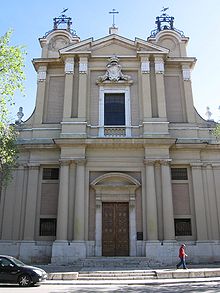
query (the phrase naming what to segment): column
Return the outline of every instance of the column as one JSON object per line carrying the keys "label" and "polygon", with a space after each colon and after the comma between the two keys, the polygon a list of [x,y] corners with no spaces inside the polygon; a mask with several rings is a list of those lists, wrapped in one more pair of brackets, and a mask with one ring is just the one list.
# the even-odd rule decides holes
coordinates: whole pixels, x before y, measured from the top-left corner
{"label": "column", "polygon": [[81,118],[83,122],[84,121],[86,120],[86,106],[87,88],[87,84],[88,58],[86,57],[80,57],[79,66],[79,84],[78,103],[78,118]]}
{"label": "column", "polygon": [[189,123],[194,123],[195,121],[195,110],[193,104],[192,88],[191,83],[191,70],[189,66],[190,65],[182,65],[183,84],[184,88],[185,100],[186,107],[187,121]]}
{"label": "column", "polygon": [[69,195],[68,214],[69,214],[68,221],[68,240],[72,240],[73,238],[73,230],[74,214],[75,196],[75,185],[76,179],[75,181],[76,173],[76,165],[75,161],[71,161],[70,163],[69,176]]}
{"label": "column", "polygon": [[95,242],[96,240],[95,247],[95,256],[102,256],[102,207],[101,194],[98,193],[98,190],[96,190],[96,207],[95,232]]}
{"label": "column", "polygon": [[24,235],[24,240],[28,240],[33,241],[35,237],[35,225],[36,217],[37,197],[38,193],[39,175],[39,165],[33,164],[29,164],[28,169],[27,193],[25,211]]}
{"label": "column", "polygon": [[207,225],[205,209],[205,203],[203,186],[202,169],[201,170],[202,164],[200,164],[194,163],[196,164],[191,164],[192,172],[193,187],[195,206],[196,225],[197,233],[197,240],[208,240]]}
{"label": "column", "polygon": [[57,231],[56,240],[67,240],[68,219],[68,205],[69,185],[69,161],[61,161],[60,164],[60,175],[59,194],[58,203],[57,224]]}
{"label": "column", "polygon": [[151,94],[150,75],[150,64],[149,57],[145,56],[146,57],[141,57],[141,68],[142,86],[142,95],[143,113],[143,118],[144,122],[147,118],[152,118],[152,111]]}
{"label": "column", "polygon": [[36,108],[34,114],[34,123],[37,124],[42,124],[43,120],[44,107],[45,99],[46,82],[47,66],[45,65],[43,66],[39,66],[38,70],[38,74],[37,81],[38,81],[37,86],[36,104]]}
{"label": "column", "polygon": [[170,169],[170,160],[164,160],[162,161],[161,162],[161,167],[162,187],[162,193],[163,209],[163,213],[164,233],[164,240],[175,240],[174,223],[173,207],[172,190],[171,180]]}
{"label": "column", "polygon": [[206,168],[207,179],[208,185],[207,184],[208,189],[208,193],[209,205],[211,222],[211,226],[210,228],[212,232],[211,240],[218,240],[219,238],[219,227],[218,220],[217,203],[215,191],[215,186],[213,172],[212,165],[207,163]]}
{"label": "column", "polygon": [[218,196],[218,193],[220,189],[220,179],[219,181],[220,175],[220,164],[213,164],[214,183],[214,185],[216,193],[217,206],[218,220],[218,224],[220,228],[220,196]]}
{"label": "column", "polygon": [[164,76],[164,62],[162,57],[155,57],[155,70],[156,88],[157,96],[158,110],[158,114],[159,118],[167,119],[166,106],[165,95]]}
{"label": "column", "polygon": [[76,176],[76,183],[75,202],[74,223],[74,240],[84,240],[85,236],[85,226],[84,228],[85,222],[85,211],[84,213],[85,205],[85,162],[87,162],[83,159],[77,161]]}
{"label": "column", "polygon": [[64,101],[63,118],[64,120],[72,117],[72,110],[73,92],[73,87],[74,69],[74,58],[67,58],[65,61],[65,84],[64,97]]}
{"label": "column", "polygon": [[129,247],[130,251],[130,256],[135,256],[137,255],[136,246],[136,241],[137,237],[136,236],[137,232],[136,227],[136,210],[135,195],[135,191],[136,187],[134,188],[130,188],[129,203],[129,233],[130,243]]}
{"label": "column", "polygon": [[154,165],[154,161],[144,159],[145,164],[146,182],[146,207],[147,227],[147,240],[158,240],[158,232],[157,213],[157,206],[156,195],[155,182]]}

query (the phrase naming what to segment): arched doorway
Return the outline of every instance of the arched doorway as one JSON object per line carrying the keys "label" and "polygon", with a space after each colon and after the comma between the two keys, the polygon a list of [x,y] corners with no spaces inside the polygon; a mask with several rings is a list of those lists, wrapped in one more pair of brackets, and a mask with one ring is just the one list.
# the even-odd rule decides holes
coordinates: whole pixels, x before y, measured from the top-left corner
{"label": "arched doorway", "polygon": [[136,256],[136,213],[135,194],[135,190],[140,186],[140,182],[128,175],[123,173],[112,172],[103,175],[95,179],[91,184],[95,191],[96,195],[96,207],[95,242],[95,256]]}

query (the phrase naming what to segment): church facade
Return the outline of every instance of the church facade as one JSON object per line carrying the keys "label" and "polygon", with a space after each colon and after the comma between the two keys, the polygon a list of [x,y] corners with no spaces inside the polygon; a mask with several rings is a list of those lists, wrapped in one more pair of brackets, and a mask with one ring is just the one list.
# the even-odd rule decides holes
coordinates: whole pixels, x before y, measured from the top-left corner
{"label": "church facade", "polygon": [[[116,26],[110,28],[109,35],[97,40],[91,39],[82,40],[70,29],[71,21],[64,15],[54,20],[54,28],[41,39],[42,55],[32,61],[37,73],[37,85],[36,106],[32,115],[28,120],[17,124],[19,132],[18,144],[20,149],[18,167],[14,172],[13,180],[7,188],[2,191],[0,205],[0,253],[13,255],[28,262],[72,263],[74,260],[89,257],[114,256],[146,257],[149,262],[161,264],[172,264],[176,262],[179,243],[186,243],[190,261],[195,263],[220,261],[220,147],[212,133],[214,123],[201,118],[194,108],[191,84],[191,72],[197,60],[193,57],[188,57],[186,49],[188,38],[173,26],[173,18],[165,14],[157,18],[157,27],[146,40],[137,38],[131,40],[119,35]],[[68,26],[64,29],[59,27],[60,22]]]}

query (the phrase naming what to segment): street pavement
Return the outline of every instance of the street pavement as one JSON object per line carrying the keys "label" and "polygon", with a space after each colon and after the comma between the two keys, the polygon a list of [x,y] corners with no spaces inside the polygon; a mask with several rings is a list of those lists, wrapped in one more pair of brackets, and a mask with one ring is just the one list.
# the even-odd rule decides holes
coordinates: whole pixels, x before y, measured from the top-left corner
{"label": "street pavement", "polygon": [[220,293],[220,281],[204,282],[200,282],[198,281],[194,283],[184,283],[180,282],[175,284],[169,284],[147,285],[122,285],[100,286],[96,285],[90,286],[61,285],[42,285],[38,287],[22,288],[15,286],[0,285],[0,292],[3,293],[49,293],[96,293],[129,293],[133,292],[140,293],[192,293],[196,292],[207,293]]}

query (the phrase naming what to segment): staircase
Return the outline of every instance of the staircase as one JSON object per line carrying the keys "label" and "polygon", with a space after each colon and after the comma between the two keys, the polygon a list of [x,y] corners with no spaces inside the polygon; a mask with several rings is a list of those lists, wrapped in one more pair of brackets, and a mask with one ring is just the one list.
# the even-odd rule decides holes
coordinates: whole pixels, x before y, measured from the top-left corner
{"label": "staircase", "polygon": [[92,257],[88,258],[76,261],[75,265],[79,266],[80,263],[82,268],[81,271],[101,271],[118,270],[122,271],[127,270],[133,271],[131,270],[145,270],[149,269],[147,258],[143,257]]}

